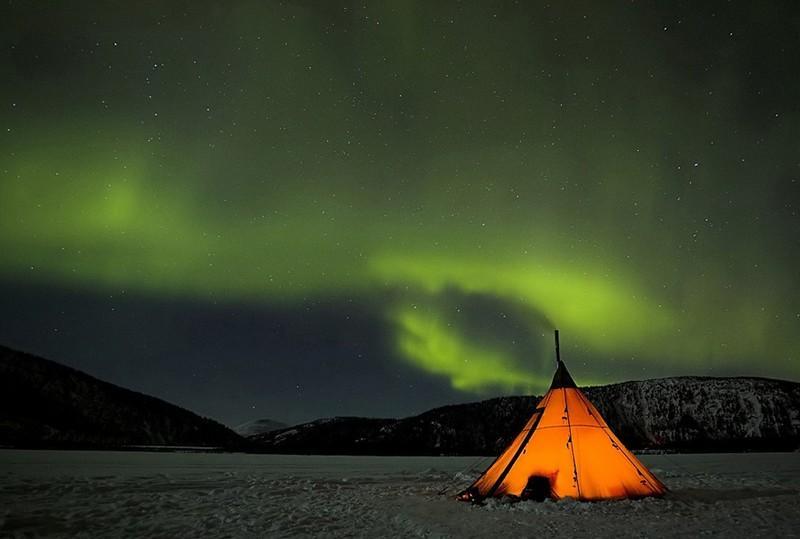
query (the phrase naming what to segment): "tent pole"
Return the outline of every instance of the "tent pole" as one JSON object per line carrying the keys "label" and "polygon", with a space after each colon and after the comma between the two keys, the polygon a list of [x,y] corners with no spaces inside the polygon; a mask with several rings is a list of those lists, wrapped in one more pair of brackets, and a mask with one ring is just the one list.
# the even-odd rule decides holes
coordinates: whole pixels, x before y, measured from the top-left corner
{"label": "tent pole", "polygon": [[556,328],[555,333],[555,345],[556,353],[557,365],[561,362],[560,357],[559,336],[559,332]]}

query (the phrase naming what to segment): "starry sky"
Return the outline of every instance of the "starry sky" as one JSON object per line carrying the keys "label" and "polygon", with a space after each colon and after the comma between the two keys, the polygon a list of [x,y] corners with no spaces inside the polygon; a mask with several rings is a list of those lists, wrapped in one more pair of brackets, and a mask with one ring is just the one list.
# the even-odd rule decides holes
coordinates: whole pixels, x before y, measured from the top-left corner
{"label": "starry sky", "polygon": [[115,383],[157,396],[232,425],[262,416],[292,423],[332,415],[404,416],[440,405],[500,395],[543,392],[553,373],[552,329],[561,329],[563,356],[580,385],[674,375],[752,375],[798,379],[800,374],[800,11],[795,2],[430,2],[418,0],[379,2],[199,2],[4,2],[0,26],[0,343],[57,360]]}

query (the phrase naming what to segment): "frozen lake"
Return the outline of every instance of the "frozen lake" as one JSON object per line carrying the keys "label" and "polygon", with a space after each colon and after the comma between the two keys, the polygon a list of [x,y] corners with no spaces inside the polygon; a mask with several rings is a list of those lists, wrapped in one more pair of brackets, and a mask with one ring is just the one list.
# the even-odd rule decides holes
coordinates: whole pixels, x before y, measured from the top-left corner
{"label": "frozen lake", "polygon": [[455,501],[452,496],[492,461],[470,457],[345,457],[178,453],[0,450],[0,537],[62,536],[95,537],[354,537],[482,537],[505,532],[514,536],[643,537],[712,535],[761,537],[766,536],[795,537],[800,535],[800,453],[763,454],[645,455],[640,458],[672,491],[664,498],[633,501],[585,503],[571,501],[506,503],[493,500],[481,507]]}

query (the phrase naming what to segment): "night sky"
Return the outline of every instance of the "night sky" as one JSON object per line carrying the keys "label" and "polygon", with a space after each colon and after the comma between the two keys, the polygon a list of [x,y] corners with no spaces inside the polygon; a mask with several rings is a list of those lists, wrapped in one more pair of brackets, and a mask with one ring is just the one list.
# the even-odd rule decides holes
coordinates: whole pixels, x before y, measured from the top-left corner
{"label": "night sky", "polygon": [[261,417],[293,422],[334,415],[403,416],[446,404],[506,394],[540,393],[553,373],[552,328],[561,329],[563,356],[580,385],[683,374],[800,377],[800,8],[797,3],[723,2],[308,2],[4,2],[0,10],[0,343],[49,357],[115,383],[157,396],[231,425]]}

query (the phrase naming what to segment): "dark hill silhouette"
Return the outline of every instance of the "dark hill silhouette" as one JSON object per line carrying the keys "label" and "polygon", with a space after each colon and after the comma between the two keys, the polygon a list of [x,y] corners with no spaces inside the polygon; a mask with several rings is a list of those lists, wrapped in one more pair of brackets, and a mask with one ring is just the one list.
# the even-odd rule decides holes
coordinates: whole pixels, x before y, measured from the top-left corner
{"label": "dark hill silhouette", "polygon": [[132,391],[95,378],[85,373],[49,360],[0,346],[0,445],[20,447],[72,447],[109,448],[137,445],[199,446],[232,449],[240,449],[247,446],[247,441],[225,426],[154,397]]}

